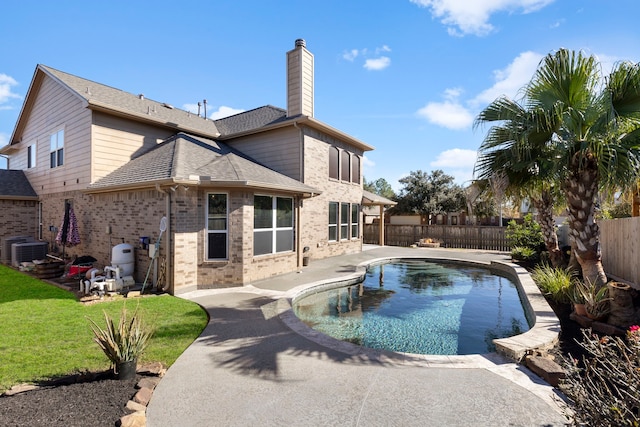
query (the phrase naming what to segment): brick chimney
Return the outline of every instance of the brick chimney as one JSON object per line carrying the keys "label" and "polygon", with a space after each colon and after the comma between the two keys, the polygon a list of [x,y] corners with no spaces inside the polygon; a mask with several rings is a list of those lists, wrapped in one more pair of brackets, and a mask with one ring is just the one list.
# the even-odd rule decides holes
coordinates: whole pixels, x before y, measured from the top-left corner
{"label": "brick chimney", "polygon": [[287,116],[291,117],[299,115],[314,116],[314,57],[306,48],[306,42],[302,39],[297,39],[293,50],[287,52]]}

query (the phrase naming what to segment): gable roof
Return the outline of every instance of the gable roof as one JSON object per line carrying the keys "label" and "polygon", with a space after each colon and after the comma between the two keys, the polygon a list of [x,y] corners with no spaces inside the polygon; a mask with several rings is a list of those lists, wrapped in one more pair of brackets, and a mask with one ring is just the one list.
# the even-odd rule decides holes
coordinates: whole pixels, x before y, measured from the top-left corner
{"label": "gable roof", "polygon": [[287,119],[287,114],[286,110],[269,105],[236,114],[235,115],[220,119],[214,121],[222,135],[231,135],[253,130],[272,124],[281,122]]}
{"label": "gable roof", "polygon": [[164,127],[214,138],[221,135],[214,122],[187,111],[176,108],[168,104],[151,100],[141,95],[137,95],[67,73],[39,64],[36,68],[27,96],[9,144],[19,143],[18,139],[23,125],[22,115],[29,110],[34,101],[30,92],[38,90],[45,76],[50,77],[67,89],[84,102],[88,108],[134,119],[140,121],[153,123]]}
{"label": "gable roof", "polygon": [[125,188],[138,188],[161,184],[181,183],[192,185],[214,185],[220,187],[239,187],[279,191],[310,196],[320,194],[320,191],[270,169],[239,153],[223,143],[182,133],[178,133],[89,186],[89,192],[108,191]]}
{"label": "gable roof", "polygon": [[398,204],[394,201],[379,195],[363,189],[363,195],[362,204],[366,206],[382,206],[389,205],[393,206]]}
{"label": "gable roof", "polygon": [[37,200],[38,196],[29,182],[26,176],[22,170],[0,170],[0,199],[32,200]]}

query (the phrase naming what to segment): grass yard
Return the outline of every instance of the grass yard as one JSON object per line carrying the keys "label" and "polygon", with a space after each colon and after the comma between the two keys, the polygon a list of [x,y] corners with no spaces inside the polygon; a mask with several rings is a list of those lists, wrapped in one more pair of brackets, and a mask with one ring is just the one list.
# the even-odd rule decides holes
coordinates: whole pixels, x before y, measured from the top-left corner
{"label": "grass yard", "polygon": [[95,320],[100,326],[104,326],[104,309],[117,323],[123,306],[131,313],[137,308],[142,313],[144,323],[151,326],[155,331],[147,349],[139,362],[143,363],[160,361],[168,367],[197,338],[207,324],[207,314],[197,304],[167,295],[130,299],[122,299],[90,305],[84,305],[78,302],[74,294],[0,264],[0,393],[18,383],[34,382],[70,374],[110,369],[110,362],[94,341],[88,318]]}

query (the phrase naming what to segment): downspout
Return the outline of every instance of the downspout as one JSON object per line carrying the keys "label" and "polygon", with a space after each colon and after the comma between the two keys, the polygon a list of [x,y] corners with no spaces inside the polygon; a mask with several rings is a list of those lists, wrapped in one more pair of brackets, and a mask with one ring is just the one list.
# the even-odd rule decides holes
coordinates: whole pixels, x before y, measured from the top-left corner
{"label": "downspout", "polygon": [[156,184],[156,190],[164,194],[165,194],[165,213],[167,220],[167,228],[165,232],[166,238],[165,236],[164,242],[166,242],[166,246],[165,277],[166,283],[162,290],[166,290],[173,295],[175,294],[173,279],[173,266],[171,256],[172,233],[171,232],[171,194],[168,192],[160,188],[159,184]]}

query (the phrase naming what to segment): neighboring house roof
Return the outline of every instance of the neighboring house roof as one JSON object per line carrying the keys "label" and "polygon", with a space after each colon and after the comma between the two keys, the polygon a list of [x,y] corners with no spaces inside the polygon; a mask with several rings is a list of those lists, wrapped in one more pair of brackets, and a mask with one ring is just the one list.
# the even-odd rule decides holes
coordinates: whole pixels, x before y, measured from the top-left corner
{"label": "neighboring house roof", "polygon": [[35,199],[39,198],[22,170],[0,170],[0,199],[15,199],[20,200],[31,199]]}
{"label": "neighboring house roof", "polygon": [[178,133],[89,186],[89,192],[108,191],[123,188],[140,188],[156,184],[181,183],[195,185],[211,185],[233,187],[249,187],[259,189],[277,190],[289,193],[308,195],[318,195],[320,191],[259,164],[253,160],[222,143],[182,133]]}
{"label": "neighboring house roof", "polygon": [[370,192],[366,190],[363,190],[363,195],[362,204],[366,206],[376,206],[376,205],[380,206],[389,205],[393,206],[398,203],[394,201],[374,193]]}
{"label": "neighboring house roof", "polygon": [[45,75],[50,77],[68,89],[87,104],[88,108],[99,111],[105,111],[111,114],[120,115],[182,131],[214,138],[221,135],[214,122],[187,111],[175,108],[168,104],[151,100],[141,95],[136,95],[102,84],[67,73],[39,64],[36,69],[31,85],[10,142],[12,144],[20,142],[15,139],[19,137],[21,128],[24,124],[22,118],[23,114],[29,110],[36,97],[30,97],[32,91],[39,87]]}

